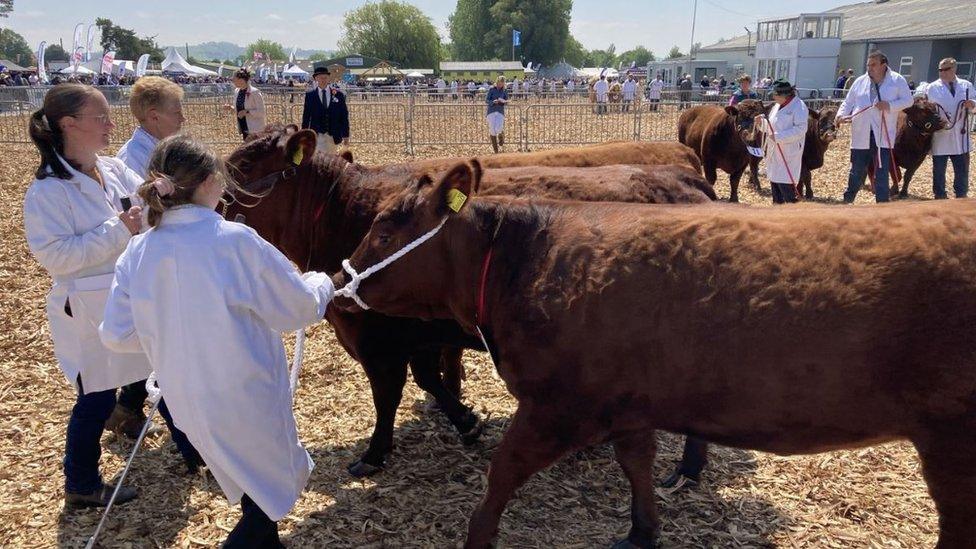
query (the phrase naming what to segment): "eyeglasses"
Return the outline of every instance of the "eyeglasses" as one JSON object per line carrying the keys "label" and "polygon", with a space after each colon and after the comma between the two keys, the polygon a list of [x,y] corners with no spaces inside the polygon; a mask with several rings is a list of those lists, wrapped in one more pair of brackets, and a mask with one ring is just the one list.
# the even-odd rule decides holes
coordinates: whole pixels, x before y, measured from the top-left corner
{"label": "eyeglasses", "polygon": [[100,123],[100,124],[105,125],[111,122],[111,118],[110,115],[104,114],[98,115],[76,115],[72,118],[90,118],[94,119]]}
{"label": "eyeglasses", "polygon": [[940,72],[944,72],[949,71],[954,69],[954,67],[948,67],[944,68],[939,68],[938,71]]}

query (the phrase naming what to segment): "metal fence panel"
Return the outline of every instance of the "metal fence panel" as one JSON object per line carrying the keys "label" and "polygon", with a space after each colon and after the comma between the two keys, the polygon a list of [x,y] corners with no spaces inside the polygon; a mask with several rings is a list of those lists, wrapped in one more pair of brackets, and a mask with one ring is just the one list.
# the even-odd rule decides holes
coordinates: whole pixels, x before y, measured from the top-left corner
{"label": "metal fence panel", "polygon": [[625,111],[622,104],[608,104],[606,113],[598,113],[598,104],[584,103],[550,104],[534,104],[526,107],[524,120],[525,126],[524,141],[527,149],[539,145],[566,145],[596,143],[621,140],[633,140],[637,130],[637,120],[639,116],[639,107],[633,107]]}
{"label": "metal fence panel", "polygon": [[[419,103],[413,105],[411,111],[411,146],[434,145],[484,145],[487,141],[486,105],[478,103]],[[505,134],[511,138],[522,135],[522,108],[510,104],[506,107],[505,124]]]}
{"label": "metal fence panel", "polygon": [[[407,106],[400,103],[386,102],[388,103],[355,103],[347,105],[349,109],[350,127],[352,131],[351,141],[358,144],[400,144],[406,150],[408,146]],[[282,122],[301,126],[302,119],[303,103],[290,105],[287,116],[283,116],[280,120],[273,120],[269,117],[269,123]]]}

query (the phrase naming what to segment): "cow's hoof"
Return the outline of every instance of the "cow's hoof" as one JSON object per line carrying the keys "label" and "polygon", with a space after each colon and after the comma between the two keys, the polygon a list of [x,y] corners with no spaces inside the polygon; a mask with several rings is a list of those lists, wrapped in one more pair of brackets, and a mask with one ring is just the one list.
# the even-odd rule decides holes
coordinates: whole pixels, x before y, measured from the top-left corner
{"label": "cow's hoof", "polygon": [[657,542],[654,540],[649,540],[645,543],[636,543],[627,538],[625,538],[615,543],[612,547],[612,549],[653,549],[658,546]]}
{"label": "cow's hoof", "polygon": [[481,435],[484,430],[484,423],[475,415],[475,423],[467,431],[459,433],[462,442],[466,447],[474,444],[479,440]]}
{"label": "cow's hoof", "polygon": [[676,470],[661,483],[661,487],[676,491],[695,488],[699,484],[699,480],[685,475],[678,470]]}
{"label": "cow's hoof", "polygon": [[348,465],[347,470],[349,474],[356,478],[367,478],[383,470],[383,466],[372,465],[362,460],[359,460]]}

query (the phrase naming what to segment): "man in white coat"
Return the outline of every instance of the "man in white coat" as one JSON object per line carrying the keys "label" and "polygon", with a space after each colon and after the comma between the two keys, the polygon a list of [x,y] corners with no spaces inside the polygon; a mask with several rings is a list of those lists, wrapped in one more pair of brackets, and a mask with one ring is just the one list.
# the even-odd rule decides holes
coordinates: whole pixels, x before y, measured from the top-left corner
{"label": "man in white coat", "polygon": [[946,58],[939,62],[939,79],[928,85],[925,91],[929,100],[938,104],[948,126],[933,135],[932,149],[933,165],[933,191],[936,199],[947,199],[946,184],[946,174],[947,164],[951,161],[954,173],[953,190],[956,198],[964,198],[968,195],[969,154],[971,150],[971,144],[969,132],[966,127],[969,113],[976,108],[976,93],[973,86],[969,81],[956,77],[956,59]]}
{"label": "man in white coat", "polygon": [[764,153],[768,178],[771,182],[772,195],[774,204],[792,203],[798,200],[797,186],[801,167],[809,114],[808,108],[796,95],[795,89],[785,78],[773,82],[772,97],[775,103],[766,119],[762,114],[755,119],[755,126],[765,134],[766,147]]}
{"label": "man in white coat", "polygon": [[863,185],[867,174],[869,163],[874,163],[876,202],[889,202],[889,165],[892,161],[891,151],[896,139],[898,113],[913,104],[912,93],[905,78],[888,67],[887,57],[881,52],[876,50],[868,54],[867,73],[857,78],[852,85],[838,111],[836,126],[851,122],[851,165],[847,189],[844,194],[844,203],[853,203],[857,193]]}
{"label": "man in white coat", "polygon": [[594,83],[594,90],[597,106],[597,114],[603,114],[607,113],[607,106],[609,89],[609,85],[606,79],[605,75],[601,74],[599,80]]}
{"label": "man in white coat", "polygon": [[632,104],[635,98],[637,89],[637,83],[630,74],[622,86],[623,102],[623,112],[629,112],[631,104]]}
{"label": "man in white coat", "polygon": [[656,73],[654,79],[647,83],[647,93],[651,111],[657,111],[661,99],[662,91],[664,87],[664,82],[661,78],[660,73]]}
{"label": "man in white coat", "polygon": [[[225,189],[220,160],[208,147],[180,134],[161,141],[150,167],[161,176],[141,188],[153,229],[134,238],[118,260],[99,332],[104,345],[118,352],[146,352],[157,376],[158,384],[178,426],[198,450],[231,503],[241,502],[243,515],[223,547],[281,547],[276,524],[296,504],[314,464],[299,441],[293,412],[288,367],[281,335],[322,320],[334,291],[329,276],[311,272],[303,276],[280,252],[245,225],[224,220],[215,210]],[[311,138],[301,144],[305,163],[312,158],[317,143]]]}

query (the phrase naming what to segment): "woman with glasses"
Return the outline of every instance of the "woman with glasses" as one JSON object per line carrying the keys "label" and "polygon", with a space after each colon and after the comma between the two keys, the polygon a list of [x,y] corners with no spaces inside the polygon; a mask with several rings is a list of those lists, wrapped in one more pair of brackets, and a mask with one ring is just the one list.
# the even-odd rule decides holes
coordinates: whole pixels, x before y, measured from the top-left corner
{"label": "woman with glasses", "polygon": [[[42,108],[31,114],[28,131],[39,153],[40,163],[24,200],[25,231],[30,251],[54,280],[45,305],[56,357],[63,374],[76,390],[77,397],[68,422],[64,462],[66,506],[104,506],[108,501],[114,487],[104,484],[99,471],[100,439],[104,426],[116,403],[116,388],[147,378],[151,368],[144,353],[115,354],[102,345],[98,333],[116,261],[131,237],[142,229],[141,206],[124,207],[143,180],[120,160],[100,155],[108,144],[114,126],[105,97],[96,88],[68,82],[54,87],[46,94]],[[122,503],[136,498],[136,490],[122,486],[115,503]]]}

